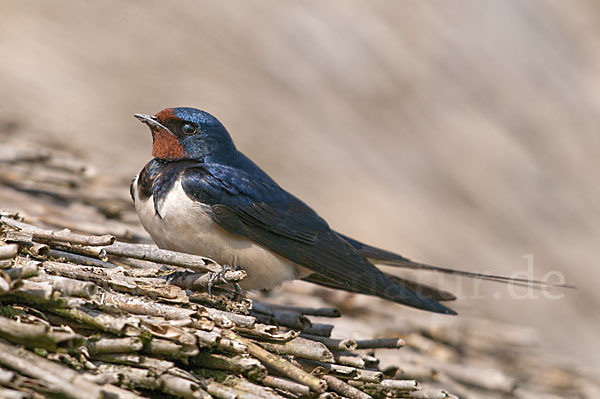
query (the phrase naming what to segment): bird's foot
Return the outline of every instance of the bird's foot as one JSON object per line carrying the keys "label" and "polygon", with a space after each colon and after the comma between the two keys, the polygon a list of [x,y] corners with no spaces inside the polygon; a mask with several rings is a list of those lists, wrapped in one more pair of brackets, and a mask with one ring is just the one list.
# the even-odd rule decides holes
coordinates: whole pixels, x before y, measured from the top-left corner
{"label": "bird's foot", "polygon": [[[229,271],[234,271],[238,269],[228,265],[222,265],[222,269],[218,272],[209,272],[209,279],[207,287],[208,294],[212,297],[212,289],[214,285],[222,283],[223,284],[227,284],[230,282],[226,279],[225,274]],[[242,291],[240,285],[236,282],[232,282],[233,285],[237,294],[240,294]]]}

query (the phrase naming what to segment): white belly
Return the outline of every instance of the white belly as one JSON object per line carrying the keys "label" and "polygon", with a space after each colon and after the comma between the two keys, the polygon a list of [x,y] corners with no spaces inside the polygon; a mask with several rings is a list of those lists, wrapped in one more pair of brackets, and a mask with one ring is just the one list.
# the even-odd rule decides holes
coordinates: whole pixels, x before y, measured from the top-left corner
{"label": "white belly", "polygon": [[137,179],[136,177],[134,198],[136,210],[143,226],[160,248],[204,256],[212,259],[221,264],[240,267],[246,270],[248,275],[240,284],[244,289],[268,289],[276,287],[285,281],[304,277],[312,272],[278,255],[247,239],[231,234],[215,223],[205,210],[205,206],[190,199],[183,190],[179,179],[175,184],[161,205],[159,211],[162,218],[155,214],[153,196],[144,201],[139,198],[137,192]]}

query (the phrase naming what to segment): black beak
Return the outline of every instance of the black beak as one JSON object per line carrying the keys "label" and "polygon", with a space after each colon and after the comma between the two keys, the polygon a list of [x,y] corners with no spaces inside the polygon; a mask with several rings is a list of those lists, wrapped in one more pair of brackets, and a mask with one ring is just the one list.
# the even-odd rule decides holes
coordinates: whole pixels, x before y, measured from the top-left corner
{"label": "black beak", "polygon": [[144,114],[134,114],[134,118],[135,117],[143,123],[144,123],[151,127],[158,127],[165,130],[166,131],[170,134],[174,136],[174,134],[165,126],[161,124],[155,116],[148,115]]}
{"label": "black beak", "polygon": [[150,115],[142,114],[134,114],[134,118],[135,117],[139,120],[144,123],[148,123],[149,121],[156,122],[156,117]]}

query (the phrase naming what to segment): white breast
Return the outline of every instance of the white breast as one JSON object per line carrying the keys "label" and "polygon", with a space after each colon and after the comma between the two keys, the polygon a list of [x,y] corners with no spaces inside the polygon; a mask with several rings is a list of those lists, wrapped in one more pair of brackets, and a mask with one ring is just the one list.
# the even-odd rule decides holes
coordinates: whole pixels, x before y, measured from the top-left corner
{"label": "white breast", "polygon": [[285,281],[303,277],[312,272],[278,255],[247,239],[231,234],[215,223],[207,213],[208,206],[195,202],[186,195],[178,179],[160,207],[159,212],[162,218],[155,214],[153,196],[146,200],[141,200],[137,194],[137,177],[133,185],[136,210],[143,226],[160,248],[204,256],[212,259],[221,264],[241,267],[247,271],[248,275],[240,284],[244,289],[269,289],[277,286]]}

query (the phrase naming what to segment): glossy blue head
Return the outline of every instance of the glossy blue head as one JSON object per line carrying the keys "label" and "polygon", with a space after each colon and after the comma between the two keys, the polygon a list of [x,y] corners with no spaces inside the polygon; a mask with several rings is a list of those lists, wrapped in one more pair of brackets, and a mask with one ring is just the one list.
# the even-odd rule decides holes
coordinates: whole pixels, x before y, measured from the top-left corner
{"label": "glossy blue head", "polygon": [[180,107],[182,108],[168,108],[152,116],[140,114],[134,115],[141,121],[149,126],[153,136],[153,146],[152,155],[156,158],[169,161],[187,159],[195,159],[203,161],[215,161],[228,158],[236,154],[236,149],[227,130],[215,117],[206,112],[197,109]]}

